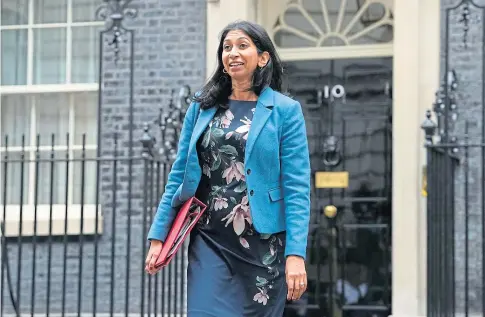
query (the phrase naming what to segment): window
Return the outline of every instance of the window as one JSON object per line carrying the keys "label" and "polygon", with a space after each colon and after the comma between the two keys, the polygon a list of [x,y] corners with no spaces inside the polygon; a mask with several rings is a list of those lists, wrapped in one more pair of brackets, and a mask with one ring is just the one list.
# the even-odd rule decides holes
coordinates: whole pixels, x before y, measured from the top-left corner
{"label": "window", "polygon": [[[82,155],[83,141],[83,134],[86,134],[85,143],[85,154],[88,158],[95,156],[96,144],[96,130],[97,102],[95,93],[43,93],[45,94],[13,95],[2,95],[1,135],[8,136],[8,158],[21,158],[23,142],[25,159],[34,160],[36,155],[37,133],[40,137],[39,150],[41,158],[49,158],[53,147],[55,158],[64,159],[68,153],[70,158],[78,158]],[[24,191],[23,204],[34,204],[34,191],[32,183],[39,182],[38,204],[50,204],[50,162],[39,162],[38,180],[35,176],[35,168],[30,168],[29,163],[24,163]],[[66,179],[64,162],[55,162],[54,189],[52,199],[54,204],[65,204]],[[20,163],[11,165],[13,169],[7,176],[15,175],[8,182],[7,204],[19,204],[21,180],[20,176]],[[80,184],[75,184],[75,179],[80,179],[81,162],[71,162],[69,168],[73,184],[67,188],[72,188],[68,203],[80,204]],[[96,170],[93,162],[86,162],[84,204],[95,204],[95,192],[91,190],[95,185],[92,171]],[[5,154],[5,138],[1,139],[2,154]]]}
{"label": "window", "polygon": [[1,66],[2,66],[1,85],[63,84],[78,83],[93,83],[97,82],[99,32],[103,26],[103,22],[95,21],[95,11],[99,4],[99,0],[1,0],[0,32],[2,57]]}
{"label": "window", "polygon": [[[23,141],[25,159],[36,159],[36,134],[40,135],[40,158],[48,158],[51,153],[51,135],[54,134],[54,153],[56,158],[79,158],[82,153],[82,136],[86,133],[85,148],[87,157],[92,157],[96,154],[97,138],[97,88],[99,57],[99,32],[105,24],[95,20],[95,12],[101,1],[97,0],[0,0],[0,63],[1,67],[0,86],[0,128],[1,132],[0,155],[5,155],[5,136],[8,136],[8,158],[21,158]],[[3,184],[0,184],[0,206],[5,202],[9,205],[12,214],[19,213],[18,208],[21,204],[26,206],[23,211],[24,217],[36,200],[34,188],[38,188],[37,201],[39,211],[51,202],[58,206],[66,204],[65,192],[67,187],[69,193],[67,203],[75,209],[81,203],[80,162],[71,163],[66,171],[66,163],[56,162],[52,196],[50,189],[50,163],[40,163],[37,176],[34,163],[24,163],[22,182],[21,177],[21,163],[9,165],[7,181],[7,196],[3,197]],[[95,204],[95,162],[86,162],[85,169],[83,205],[86,217],[90,215],[89,205]],[[23,184],[23,198],[19,197]],[[75,230],[69,230],[69,234],[75,234]]]}
{"label": "window", "polygon": [[[78,92],[73,93],[11,94],[1,95],[1,115],[0,128],[2,137],[0,153],[4,158],[6,147],[4,136],[8,136],[8,149],[7,194],[4,200],[3,175],[0,187],[0,206],[4,203],[12,207],[9,216],[19,218],[18,205],[22,204],[26,206],[22,211],[24,219],[32,220],[33,206],[37,201],[40,222],[48,223],[49,205],[54,204],[54,218],[64,217],[65,205],[84,205],[86,228],[95,228],[90,222],[95,220],[96,186],[96,168],[95,161],[86,161],[84,165],[84,186],[81,186],[82,163],[78,160],[83,152],[83,134],[84,136],[84,153],[86,158],[94,158],[96,153],[97,109],[97,92]],[[49,161],[40,161],[36,172],[37,136],[39,134],[39,158],[48,160],[52,152],[56,159],[53,170]],[[57,219],[55,232],[63,234],[64,219]],[[19,227],[10,221],[8,226],[15,230]],[[33,160],[22,164],[20,160],[22,152],[26,161]],[[62,161],[69,154],[69,165]],[[25,232],[33,233],[29,226],[25,226]],[[70,233],[75,234],[78,232],[70,228]],[[79,212],[69,214],[78,217]],[[47,228],[46,224],[37,227]],[[12,164],[12,159],[19,160]],[[69,220],[75,221],[69,215]],[[43,230],[46,235],[49,230]]]}

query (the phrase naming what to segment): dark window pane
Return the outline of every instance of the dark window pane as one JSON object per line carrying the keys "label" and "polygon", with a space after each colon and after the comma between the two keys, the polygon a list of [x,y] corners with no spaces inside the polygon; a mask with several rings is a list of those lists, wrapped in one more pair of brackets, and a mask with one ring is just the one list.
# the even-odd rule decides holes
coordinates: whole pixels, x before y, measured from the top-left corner
{"label": "dark window pane", "polygon": [[44,161],[40,161],[39,166],[39,174],[37,178],[38,194],[38,204],[50,204],[51,202],[54,204],[66,204],[65,196],[68,189],[66,185],[66,170],[65,151],[54,151],[54,159],[52,163],[46,159],[51,159],[51,151],[44,151],[40,153],[40,158]]}
{"label": "dark window pane", "polygon": [[66,29],[62,28],[50,28],[46,29],[34,29],[34,84],[61,84],[66,82]]}
{"label": "dark window pane", "polygon": [[[34,0],[34,23],[38,24],[55,23],[60,23],[67,22],[67,0]],[[78,0],[74,0],[74,2]]]}
{"label": "dark window pane", "polygon": [[2,72],[1,85],[25,85],[27,76],[27,30],[3,30],[1,33],[1,60]]}
{"label": "dark window pane", "polygon": [[[2,159],[0,182],[0,204],[4,204],[4,191],[6,187],[6,204],[20,204],[22,195],[23,204],[27,203],[29,194],[28,190],[29,180],[29,163],[25,162],[25,161],[29,159],[29,152],[26,152],[24,158],[24,162],[21,162],[21,152],[9,152],[6,160],[4,160],[5,152],[0,152]],[[4,164],[6,163],[7,167],[7,171],[5,174]],[[3,187],[6,179],[7,186]],[[23,192],[20,190],[23,186]],[[21,177],[23,172],[23,178]]]}
{"label": "dark window pane", "polygon": [[86,150],[84,153],[84,160],[82,150],[76,150],[74,153],[74,158],[78,160],[72,163],[73,173],[73,204],[96,204],[96,194],[97,190],[96,185],[96,160],[93,159],[96,157],[96,150]]}
{"label": "dark window pane", "polygon": [[100,27],[72,27],[72,83],[94,83],[98,81],[99,55],[99,35]]}
{"label": "dark window pane", "polygon": [[51,137],[54,133],[54,145],[66,145],[66,136],[69,131],[69,100],[68,95],[59,93],[53,93],[51,94],[42,94],[35,97],[36,128],[41,137],[41,145],[51,145]]}
{"label": "dark window pane", "polygon": [[23,25],[28,24],[28,0],[0,0],[1,18],[1,25]]}
{"label": "dark window pane", "polygon": [[31,122],[30,118],[31,112],[30,97],[27,95],[3,95],[1,98],[1,106],[0,110],[1,124],[0,128],[1,130],[1,147],[5,146],[5,136],[8,136],[8,146],[21,146],[22,142],[22,136],[25,136],[25,145],[30,145],[30,130]]}
{"label": "dark window pane", "polygon": [[74,94],[74,105],[75,109],[74,118],[75,121],[74,126],[74,145],[82,145],[82,140],[83,134],[86,134],[86,145],[96,145],[97,139],[97,110],[98,106],[97,93],[84,93],[80,94]]}
{"label": "dark window pane", "polygon": [[101,2],[102,1],[96,0],[75,0],[72,4],[73,9],[72,10],[72,16],[73,22],[79,22],[96,21],[95,13]]}

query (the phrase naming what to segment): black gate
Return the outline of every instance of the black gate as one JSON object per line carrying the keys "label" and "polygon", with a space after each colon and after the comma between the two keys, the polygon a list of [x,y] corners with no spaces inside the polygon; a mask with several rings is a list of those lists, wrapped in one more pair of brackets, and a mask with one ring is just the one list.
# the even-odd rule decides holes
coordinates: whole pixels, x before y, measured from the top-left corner
{"label": "black gate", "polygon": [[458,3],[446,1],[443,18],[444,33],[443,42],[444,51],[441,68],[444,74],[442,83],[432,111],[428,111],[422,127],[426,138],[427,163],[424,193],[427,197],[427,316],[455,316],[482,315],[485,310],[485,140],[485,55],[484,51],[485,31],[485,7],[476,5],[476,1],[463,0]]}

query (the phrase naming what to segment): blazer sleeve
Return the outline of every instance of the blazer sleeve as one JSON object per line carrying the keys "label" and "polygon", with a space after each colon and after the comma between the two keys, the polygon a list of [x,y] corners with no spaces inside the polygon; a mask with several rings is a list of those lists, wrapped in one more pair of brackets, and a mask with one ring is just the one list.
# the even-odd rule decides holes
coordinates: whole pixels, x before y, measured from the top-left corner
{"label": "blazer sleeve", "polygon": [[295,102],[287,111],[283,124],[280,147],[281,162],[282,184],[284,197],[286,224],[286,240],[285,257],[289,255],[296,255],[305,259],[309,227],[310,211],[310,163],[307,136],[306,128],[303,113],[299,102]]}
{"label": "blazer sleeve", "polygon": [[198,104],[192,102],[186,113],[182,127],[178,144],[178,149],[175,160],[170,170],[165,188],[147,237],[148,240],[157,240],[164,241],[170,229],[170,227],[176,215],[176,209],[172,207],[172,199],[175,193],[183,181],[187,159],[189,145],[193,129],[198,113]]}

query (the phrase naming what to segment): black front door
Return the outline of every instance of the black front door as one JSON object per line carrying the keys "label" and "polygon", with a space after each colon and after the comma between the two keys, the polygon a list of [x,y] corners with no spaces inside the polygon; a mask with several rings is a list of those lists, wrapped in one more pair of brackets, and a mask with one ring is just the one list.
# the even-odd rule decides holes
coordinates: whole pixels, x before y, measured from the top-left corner
{"label": "black front door", "polygon": [[289,62],[286,66],[290,94],[302,104],[307,126],[312,172],[311,221],[307,254],[308,290],[300,301],[288,304],[285,316],[388,316],[391,312],[391,255],[392,139],[392,58],[373,58],[369,59],[349,59]]}

